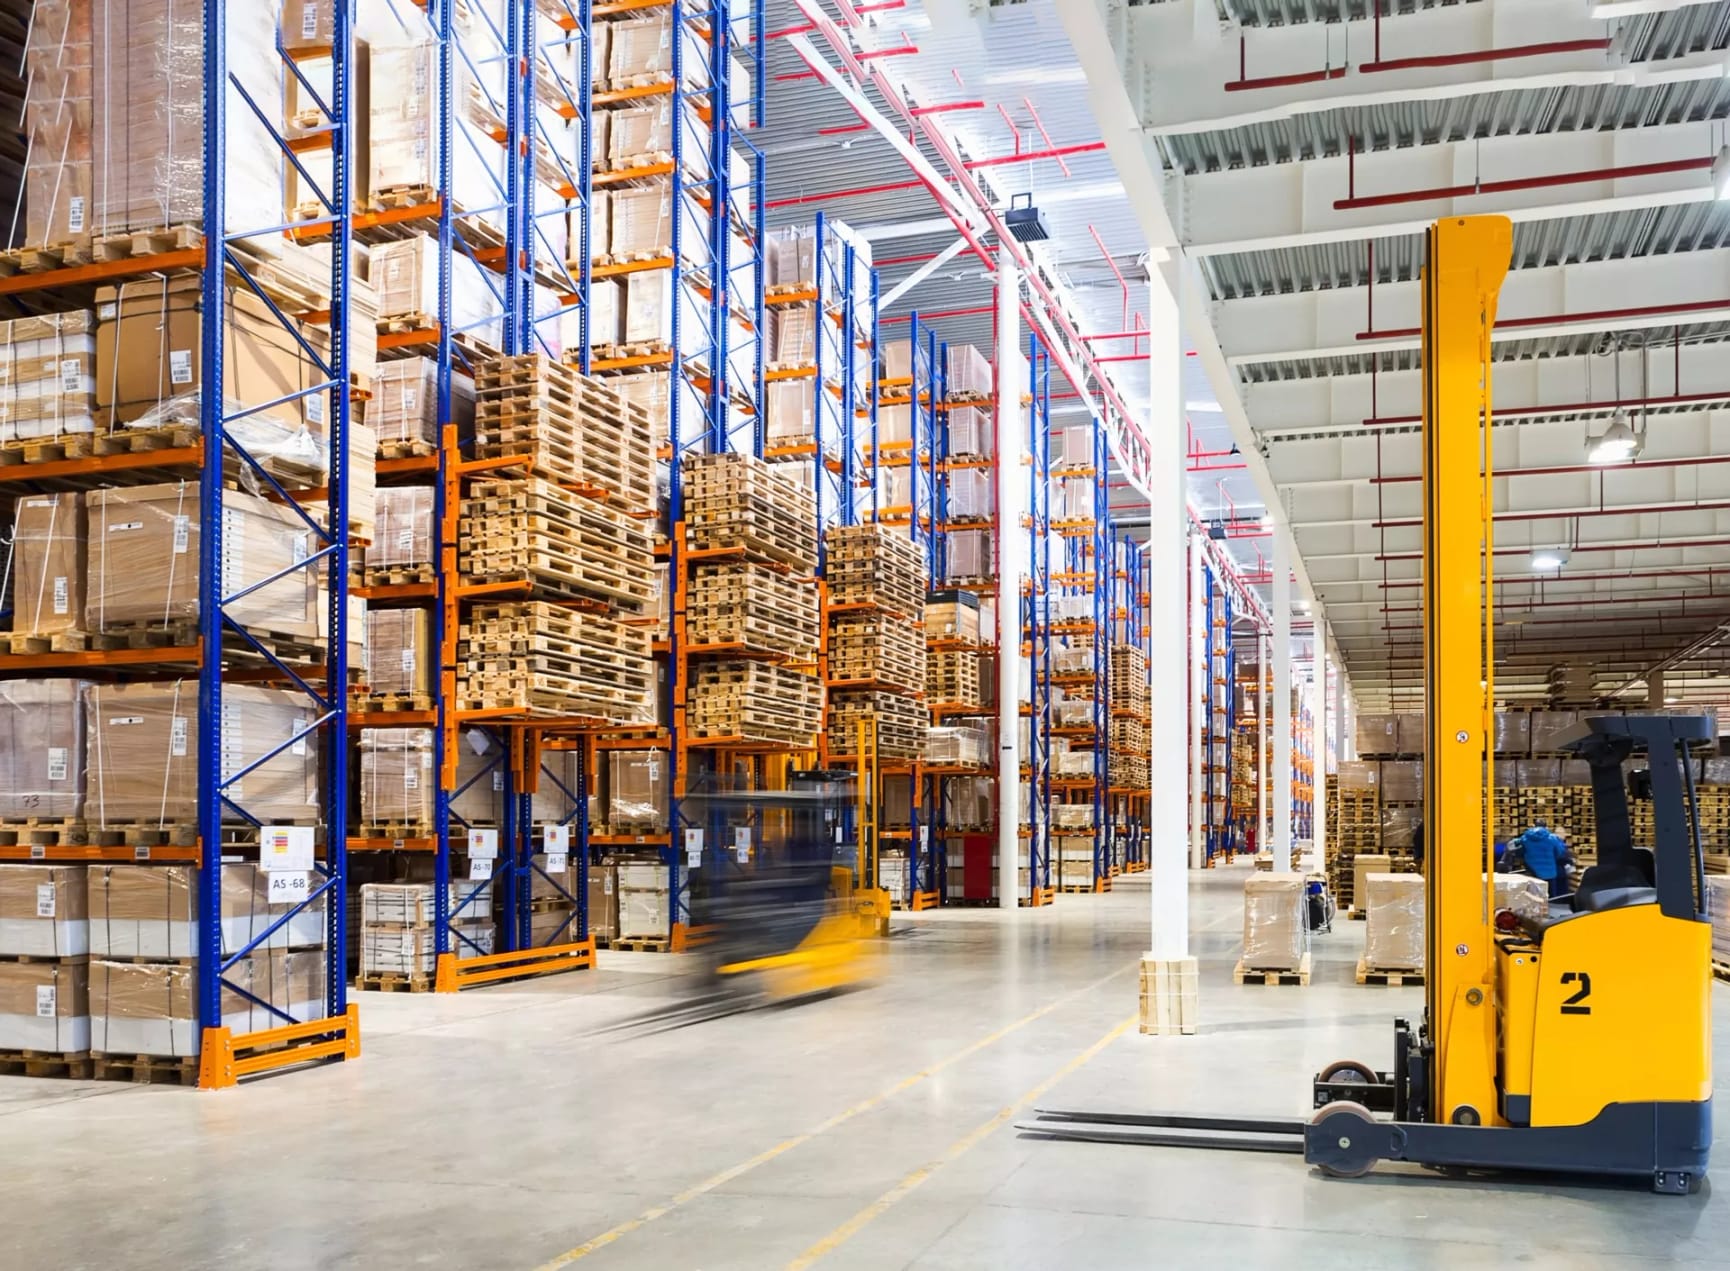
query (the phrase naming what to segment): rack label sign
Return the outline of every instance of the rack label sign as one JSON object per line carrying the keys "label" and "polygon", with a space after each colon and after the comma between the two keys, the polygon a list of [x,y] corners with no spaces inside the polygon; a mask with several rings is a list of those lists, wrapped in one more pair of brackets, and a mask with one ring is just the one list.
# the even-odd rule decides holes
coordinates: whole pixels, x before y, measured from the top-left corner
{"label": "rack label sign", "polygon": [[470,856],[469,881],[482,882],[488,881],[492,878],[494,861],[488,857]]}
{"label": "rack label sign", "polygon": [[[270,874],[306,874],[314,868],[314,829],[310,826],[280,826],[265,828],[260,837],[260,868]],[[271,881],[271,895],[274,903],[276,898],[275,881],[274,876]]]}
{"label": "rack label sign", "polygon": [[312,888],[310,872],[290,872],[274,871],[268,874],[268,904],[275,905],[304,903],[310,899]]}
{"label": "rack label sign", "polygon": [[[490,861],[498,857],[499,833],[497,829],[471,828],[468,834],[468,849],[470,857],[485,859]],[[491,878],[490,865],[489,870],[483,877]]]}
{"label": "rack label sign", "polygon": [[701,867],[704,842],[704,831],[698,827],[685,830],[685,844],[688,869],[695,869]]}
{"label": "rack label sign", "polygon": [[568,854],[561,852],[548,852],[546,859],[546,873],[553,875],[565,872],[569,867],[569,859]]}
{"label": "rack label sign", "polygon": [[734,842],[737,862],[742,865],[748,863],[752,844],[752,833],[750,827],[746,826],[735,827],[734,836]]}
{"label": "rack label sign", "polygon": [[571,840],[571,827],[567,824],[543,826],[543,850],[548,854],[568,854]]}

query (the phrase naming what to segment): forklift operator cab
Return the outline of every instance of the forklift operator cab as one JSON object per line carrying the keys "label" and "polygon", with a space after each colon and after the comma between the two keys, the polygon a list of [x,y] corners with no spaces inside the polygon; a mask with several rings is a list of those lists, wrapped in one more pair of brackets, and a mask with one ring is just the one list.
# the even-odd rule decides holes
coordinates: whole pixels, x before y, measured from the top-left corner
{"label": "forklift operator cab", "polygon": [[[1550,917],[1497,936],[1497,991],[1502,1039],[1501,1118],[1511,1126],[1584,1126],[1602,1116],[1650,1126],[1654,1166],[1703,1176],[1710,1139],[1710,926],[1703,914],[1705,885],[1688,748],[1711,739],[1703,717],[1648,715],[1589,719],[1562,743],[1591,766],[1598,860],[1584,872],[1575,894]],[[1629,758],[1642,751],[1648,754],[1655,840],[1651,852],[1633,845],[1627,795]]]}

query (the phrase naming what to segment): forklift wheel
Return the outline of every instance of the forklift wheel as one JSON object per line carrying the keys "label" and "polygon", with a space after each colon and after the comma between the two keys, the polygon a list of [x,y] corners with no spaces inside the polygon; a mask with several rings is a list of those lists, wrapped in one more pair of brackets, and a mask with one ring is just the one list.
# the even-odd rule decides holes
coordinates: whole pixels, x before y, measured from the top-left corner
{"label": "forklift wheel", "polygon": [[[1331,1177],[1342,1178],[1361,1178],[1372,1169],[1380,1158],[1369,1149],[1369,1140],[1363,1133],[1353,1134],[1342,1133],[1336,1148],[1329,1152],[1330,1160],[1311,1160],[1320,1170]],[[1342,1101],[1327,1104],[1316,1112],[1309,1122],[1313,1127],[1337,1116],[1351,1118],[1364,1124],[1364,1130],[1373,1128],[1373,1116],[1367,1109],[1357,1103]]]}
{"label": "forklift wheel", "polygon": [[1319,1073],[1316,1081],[1327,1082],[1338,1080],[1354,1080],[1366,1085],[1378,1084],[1380,1080],[1379,1075],[1373,1067],[1357,1061],[1340,1060],[1330,1064]]}

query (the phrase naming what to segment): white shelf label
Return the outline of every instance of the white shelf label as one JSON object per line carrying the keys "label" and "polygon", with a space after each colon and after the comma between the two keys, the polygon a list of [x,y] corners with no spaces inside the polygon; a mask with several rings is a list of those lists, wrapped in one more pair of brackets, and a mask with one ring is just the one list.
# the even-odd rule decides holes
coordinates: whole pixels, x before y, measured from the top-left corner
{"label": "white shelf label", "polygon": [[274,871],[268,874],[268,905],[300,904],[309,900],[312,892],[312,875],[308,872],[292,872]]}
{"label": "white shelf label", "polygon": [[568,854],[571,843],[571,827],[568,823],[543,826],[543,850],[550,855],[555,853]]}
{"label": "white shelf label", "polygon": [[[468,834],[468,851],[471,858],[481,858],[490,861],[498,857],[499,833],[498,829],[471,828]],[[488,871],[483,877],[491,878],[490,865]]]}
{"label": "white shelf label", "polygon": [[482,882],[490,880],[493,875],[494,860],[489,857],[470,856],[469,881]]}
{"label": "white shelf label", "polygon": [[734,834],[734,843],[737,861],[740,865],[748,863],[752,844],[752,833],[750,827],[746,826],[735,827]]}
{"label": "white shelf label", "polygon": [[268,873],[305,873],[314,869],[314,828],[309,826],[277,826],[264,828],[260,838],[260,868]]}
{"label": "white shelf label", "polygon": [[569,857],[567,853],[561,852],[547,852],[546,870],[547,874],[557,874],[565,872],[569,867]]}
{"label": "white shelf label", "polygon": [[695,869],[701,867],[704,842],[704,832],[699,827],[685,830],[685,844],[688,869]]}

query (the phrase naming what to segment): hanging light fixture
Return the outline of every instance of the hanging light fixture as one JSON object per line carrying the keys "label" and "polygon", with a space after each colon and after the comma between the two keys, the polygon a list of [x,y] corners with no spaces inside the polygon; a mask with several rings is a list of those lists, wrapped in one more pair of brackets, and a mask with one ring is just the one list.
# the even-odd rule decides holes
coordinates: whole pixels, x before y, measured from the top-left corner
{"label": "hanging light fixture", "polygon": [[1618,409],[1603,434],[1595,438],[1589,438],[1588,458],[1591,463],[1601,464],[1622,462],[1638,455],[1643,441],[1630,425],[1626,411]]}

